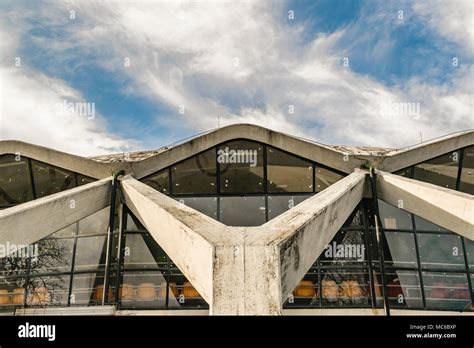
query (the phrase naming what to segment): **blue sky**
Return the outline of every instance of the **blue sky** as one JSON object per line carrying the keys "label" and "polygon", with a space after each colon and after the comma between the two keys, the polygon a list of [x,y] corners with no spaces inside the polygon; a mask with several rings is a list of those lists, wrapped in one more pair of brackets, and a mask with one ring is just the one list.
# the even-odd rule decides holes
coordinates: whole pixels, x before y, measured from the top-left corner
{"label": "blue sky", "polygon": [[[92,154],[157,148],[191,135],[217,127],[218,114],[222,125],[244,122],[256,124],[326,143],[400,147],[416,143],[421,136],[426,140],[449,132],[473,128],[473,7],[469,1],[439,2],[336,0],[305,1],[276,2],[160,2],[28,1],[6,1],[1,4],[2,93],[0,138],[23,140],[79,154]],[[96,117],[88,119],[79,115],[58,115],[53,106],[65,100],[95,104]],[[421,112],[417,115],[382,113],[393,103],[419,103]],[[13,65],[17,57],[21,57],[21,67]],[[292,105],[296,113],[287,112]]]}

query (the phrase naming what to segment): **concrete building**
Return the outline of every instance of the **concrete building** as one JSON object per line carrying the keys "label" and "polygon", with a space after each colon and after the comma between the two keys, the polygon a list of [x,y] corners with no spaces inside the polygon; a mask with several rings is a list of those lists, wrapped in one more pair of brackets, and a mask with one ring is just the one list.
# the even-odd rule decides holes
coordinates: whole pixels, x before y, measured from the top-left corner
{"label": "concrete building", "polygon": [[464,131],[407,148],[393,149],[324,145],[252,125],[240,124],[217,129],[181,143],[158,150],[85,158],[17,141],[0,141],[0,312],[9,315],[15,314],[198,315],[362,314],[367,315],[442,314],[473,315],[474,250],[474,131]]}

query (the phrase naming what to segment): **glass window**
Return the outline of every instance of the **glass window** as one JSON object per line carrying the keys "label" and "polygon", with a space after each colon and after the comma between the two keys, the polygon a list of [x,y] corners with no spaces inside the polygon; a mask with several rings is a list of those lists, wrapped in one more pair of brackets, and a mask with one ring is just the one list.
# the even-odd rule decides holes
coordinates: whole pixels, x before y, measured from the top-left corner
{"label": "glass window", "polygon": [[344,176],[342,175],[322,167],[316,166],[316,176],[315,180],[316,184],[316,192],[320,192],[335,183],[343,178]]}
{"label": "glass window", "polygon": [[422,268],[437,269],[461,269],[465,268],[464,257],[460,236],[443,234],[438,234],[418,233],[417,236],[418,240],[420,260]]}
{"label": "glass window", "polygon": [[430,272],[422,272],[426,303],[426,307],[430,309],[462,310],[466,310],[470,309],[471,303],[468,282],[466,274]]}
{"label": "glass window", "polygon": [[312,163],[286,153],[271,147],[267,145],[267,178],[268,192],[313,192],[313,167]]}
{"label": "glass window", "polygon": [[367,259],[367,257],[364,239],[364,231],[348,231],[340,230],[333,239],[326,247],[322,253],[319,259],[321,266],[343,264],[364,265]]}
{"label": "glass window", "polygon": [[218,150],[218,160],[220,168],[220,188],[222,193],[236,193],[240,194],[247,193],[259,193],[264,191],[264,187],[263,146],[257,143],[246,141],[233,141],[220,146]]}
{"label": "glass window", "polygon": [[26,202],[33,199],[28,161],[26,157],[11,155],[0,156],[0,205],[12,205]]}
{"label": "glass window", "polygon": [[220,218],[221,222],[229,226],[258,226],[266,222],[265,205],[265,196],[249,196],[247,197],[220,197]]}
{"label": "glass window", "polygon": [[31,160],[37,199],[38,198],[52,194],[76,187],[74,173],[68,170],[59,168],[55,166],[37,161]]}
{"label": "glass window", "polygon": [[215,149],[213,148],[181,162],[171,167],[172,183],[172,194],[209,194],[216,193],[216,160]]}
{"label": "glass window", "polygon": [[38,254],[31,258],[30,263],[30,273],[36,274],[58,272],[71,272],[72,257],[74,242],[73,238],[68,239],[47,239],[41,240],[38,244]]}
{"label": "glass window", "polygon": [[109,225],[109,221],[110,207],[107,207],[97,212],[92,214],[85,218],[79,221],[79,225],[78,234],[82,236],[88,235],[107,234]]}
{"label": "glass window", "polygon": [[419,231],[431,231],[435,232],[442,231],[447,231],[447,230],[441,227],[430,222],[417,216],[413,216],[415,217],[415,222],[416,230]]}
{"label": "glass window", "polygon": [[412,230],[412,221],[410,213],[384,202],[385,201],[378,200],[380,216],[384,229],[393,229]]}
{"label": "glass window", "polygon": [[96,181],[96,179],[89,177],[86,176],[81,174],[76,173],[77,179],[77,186],[80,186],[91,183],[95,181]]}
{"label": "glass window", "polygon": [[48,238],[64,238],[71,237],[75,236],[78,224],[79,223],[74,223],[48,236]]}
{"label": "glass window", "polygon": [[[103,273],[82,273],[80,274],[75,274],[73,278],[70,301],[70,305],[101,305],[104,292],[104,278]],[[108,299],[112,301],[113,295],[113,290],[109,287],[108,295]]]}
{"label": "glass window", "polygon": [[401,232],[388,232],[388,231],[384,233],[385,237],[384,244],[384,259],[386,264],[395,267],[417,267],[417,263],[415,241],[413,233]]}
{"label": "glass window", "polygon": [[28,259],[37,255],[38,249],[36,244],[26,246],[18,250],[9,247],[8,244],[4,245],[0,245],[1,256],[6,255],[0,258],[0,281],[3,277],[7,277],[21,275],[26,273],[28,265]]}
{"label": "glass window", "polygon": [[471,272],[474,268],[474,241],[469,240],[466,238],[464,238],[464,241],[466,249],[467,258],[469,266],[469,267],[471,270]]}
{"label": "glass window", "polygon": [[12,278],[0,278],[0,309],[9,306],[23,306],[25,298],[25,292],[24,288],[26,279],[24,277],[16,277]]}
{"label": "glass window", "polygon": [[280,215],[308,198],[313,195],[290,195],[292,196],[287,195],[283,196],[275,195],[268,195],[268,216],[269,220],[270,220]]}
{"label": "glass window", "polygon": [[218,197],[176,197],[175,199],[181,203],[186,205],[212,218],[217,220],[217,203]]}
{"label": "glass window", "polygon": [[316,267],[312,267],[300,282],[289,297],[284,305],[284,308],[296,308],[315,307],[319,307],[319,302],[318,275],[318,271]]}
{"label": "glass window", "polygon": [[[167,286],[166,277],[164,273],[157,271],[151,272],[125,272],[123,275],[123,282],[120,289],[119,294],[122,308],[145,309],[165,309],[166,307]],[[169,296],[172,297],[173,291],[176,291],[176,284],[170,284],[170,291]]]}
{"label": "glass window", "polygon": [[154,269],[159,268],[167,268],[167,257],[163,250],[159,246],[149,233],[144,234],[127,234],[126,237],[124,255],[124,268],[141,268],[145,269],[150,268]]}
{"label": "glass window", "polygon": [[412,176],[413,171],[413,167],[410,167],[394,172],[394,174],[409,178],[413,177]]}
{"label": "glass window", "polygon": [[[387,294],[391,308],[423,308],[423,302],[420,283],[419,275],[417,271],[399,270],[388,270],[386,273],[386,278]],[[382,306],[383,304],[383,293],[380,273],[376,273],[375,280],[375,285],[374,287],[377,300],[377,305]]]}
{"label": "glass window", "polygon": [[459,155],[459,151],[455,151],[455,152],[444,155],[416,165],[414,167],[414,179],[430,183],[436,185],[452,189],[456,189],[456,184],[458,172]]}
{"label": "glass window", "polygon": [[127,231],[146,231],[146,229],[137,218],[133,215],[129,213],[127,216]]}
{"label": "glass window", "polygon": [[154,189],[164,194],[169,194],[170,190],[169,189],[169,172],[167,168],[144,178],[141,181],[150,186]]}
{"label": "glass window", "polygon": [[474,194],[474,145],[465,149],[464,150],[460,183],[459,190],[470,194]]}
{"label": "glass window", "polygon": [[169,309],[207,309],[209,306],[203,299],[199,293],[180,271],[176,269],[170,271],[170,288],[175,290],[170,292],[169,303]]}
{"label": "glass window", "polygon": [[47,276],[30,278],[27,288],[26,304],[29,306],[50,306],[59,305],[64,306],[68,304],[68,300],[70,277],[69,275],[57,275],[55,276]]}
{"label": "glass window", "polygon": [[370,305],[370,285],[368,273],[367,269],[354,269],[350,270],[346,269],[328,269],[330,270],[321,269],[321,277],[322,305],[326,307],[337,306],[355,306],[362,307]]}
{"label": "glass window", "polygon": [[100,268],[105,267],[106,258],[107,240],[106,236],[97,236],[93,237],[82,237],[77,239],[75,263],[74,267],[76,271],[95,270]]}

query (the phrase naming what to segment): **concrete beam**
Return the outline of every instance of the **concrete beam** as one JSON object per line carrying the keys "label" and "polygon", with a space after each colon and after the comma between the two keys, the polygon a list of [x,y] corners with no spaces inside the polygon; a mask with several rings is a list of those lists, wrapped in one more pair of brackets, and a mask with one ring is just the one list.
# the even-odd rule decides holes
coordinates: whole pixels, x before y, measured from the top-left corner
{"label": "concrete beam", "polygon": [[110,205],[111,182],[111,178],[107,178],[75,188],[57,193],[9,208],[0,210],[0,245],[10,243],[10,245],[27,245],[38,241],[61,229],[66,227]]}
{"label": "concrete beam", "polygon": [[471,240],[474,240],[474,196],[438,186],[392,174],[381,171],[377,171],[377,185],[378,197],[382,200],[395,206],[399,206],[399,202],[403,202],[403,209],[420,217]]}
{"label": "concrete beam", "polygon": [[164,195],[130,176],[120,179],[121,186],[126,205],[142,223],[160,246],[169,256],[207,302],[212,304],[213,288],[213,277],[214,245],[221,237],[225,238],[226,226],[215,220]]}

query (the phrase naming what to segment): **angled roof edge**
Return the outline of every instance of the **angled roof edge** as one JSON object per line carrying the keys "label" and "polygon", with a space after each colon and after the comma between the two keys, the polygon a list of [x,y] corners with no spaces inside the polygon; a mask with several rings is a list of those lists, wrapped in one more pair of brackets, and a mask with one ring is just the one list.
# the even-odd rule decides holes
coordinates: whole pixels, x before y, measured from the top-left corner
{"label": "angled roof edge", "polygon": [[199,134],[175,145],[152,151],[140,151],[129,154],[132,158],[126,154],[110,155],[122,157],[124,161],[111,161],[107,163],[107,156],[98,156],[94,158],[86,158],[41,146],[14,140],[8,140],[0,141],[0,154],[12,154],[19,153],[27,157],[44,162],[99,179],[109,176],[118,169],[124,169],[127,174],[132,174],[139,179],[222,143],[237,139],[244,139],[256,141],[267,144],[348,174],[353,172],[354,168],[359,168],[367,161],[372,162],[378,169],[391,172],[419,163],[438,156],[467,146],[474,145],[474,129],[455,133],[412,146],[396,150],[386,150],[376,148],[365,150],[357,147],[345,146],[329,146],[251,124],[235,124]]}

